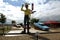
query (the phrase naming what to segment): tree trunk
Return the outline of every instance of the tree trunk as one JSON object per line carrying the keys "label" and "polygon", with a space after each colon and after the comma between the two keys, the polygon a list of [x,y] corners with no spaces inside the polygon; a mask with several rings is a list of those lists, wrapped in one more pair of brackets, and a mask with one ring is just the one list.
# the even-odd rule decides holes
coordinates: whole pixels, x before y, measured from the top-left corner
{"label": "tree trunk", "polygon": [[4,34],[4,26],[2,22],[3,32],[3,36]]}

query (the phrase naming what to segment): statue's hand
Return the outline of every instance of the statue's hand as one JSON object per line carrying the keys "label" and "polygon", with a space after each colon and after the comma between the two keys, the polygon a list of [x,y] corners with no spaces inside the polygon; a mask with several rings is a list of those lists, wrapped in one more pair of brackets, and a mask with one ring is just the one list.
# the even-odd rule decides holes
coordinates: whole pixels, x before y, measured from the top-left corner
{"label": "statue's hand", "polygon": [[35,11],[31,12],[33,13],[37,12]]}
{"label": "statue's hand", "polygon": [[24,6],[22,3],[22,8]]}

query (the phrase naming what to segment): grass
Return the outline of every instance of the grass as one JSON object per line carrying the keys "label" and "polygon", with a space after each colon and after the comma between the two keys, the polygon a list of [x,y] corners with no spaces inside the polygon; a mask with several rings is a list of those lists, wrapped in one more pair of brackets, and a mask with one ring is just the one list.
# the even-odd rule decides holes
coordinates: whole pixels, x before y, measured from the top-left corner
{"label": "grass", "polygon": [[2,26],[0,29],[0,34],[3,34],[3,30],[5,35],[5,33],[6,33],[11,30],[11,27],[9,26],[4,26],[4,29]]}

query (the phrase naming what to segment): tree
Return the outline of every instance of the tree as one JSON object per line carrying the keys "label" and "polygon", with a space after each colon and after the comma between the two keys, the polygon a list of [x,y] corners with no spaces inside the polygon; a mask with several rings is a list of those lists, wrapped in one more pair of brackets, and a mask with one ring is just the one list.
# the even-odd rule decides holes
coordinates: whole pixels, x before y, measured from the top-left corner
{"label": "tree", "polygon": [[5,15],[1,14],[1,20],[0,21],[2,24],[6,22],[6,18]]}
{"label": "tree", "polygon": [[0,22],[2,23],[3,31],[3,35],[4,33],[4,29],[3,25],[6,21],[6,19],[5,15],[4,15],[0,13],[1,14],[0,17]]}
{"label": "tree", "polygon": [[33,18],[32,20],[31,18],[30,24],[34,25],[32,24],[39,21],[39,19]]}
{"label": "tree", "polygon": [[20,23],[21,26],[23,26],[23,23]]}
{"label": "tree", "polygon": [[16,21],[14,20],[12,20],[12,24],[13,26],[16,25]]}

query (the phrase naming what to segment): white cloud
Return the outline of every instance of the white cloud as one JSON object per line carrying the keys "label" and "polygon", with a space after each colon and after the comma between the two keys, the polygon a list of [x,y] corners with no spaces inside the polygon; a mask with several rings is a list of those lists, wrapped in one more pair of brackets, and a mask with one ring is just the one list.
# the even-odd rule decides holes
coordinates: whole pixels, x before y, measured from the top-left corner
{"label": "white cloud", "polygon": [[46,2],[46,0],[25,0],[26,2],[31,3],[38,4],[39,3],[44,4],[42,3]]}
{"label": "white cloud", "polygon": [[[43,4],[43,2],[45,2],[46,0],[41,0],[41,1],[40,0],[34,0],[34,1],[31,1],[32,3],[34,3],[34,10],[36,10],[37,12],[33,14],[32,17],[34,16],[35,17],[37,18],[51,17],[51,19],[53,19],[53,17],[50,16],[53,16],[53,15],[60,15],[60,12],[59,11],[60,11],[60,1],[57,0],[50,0],[47,4]],[[41,5],[38,4],[38,2],[42,3]],[[28,0],[29,3],[31,2]],[[55,17],[55,16],[54,17]],[[56,18],[55,18],[56,19]],[[58,19],[59,19],[59,18]]]}
{"label": "white cloud", "polygon": [[[38,0],[26,0],[26,2],[31,3],[29,4],[34,3],[34,9],[36,12],[35,13],[31,15],[31,19],[32,17],[36,18],[40,18],[47,17],[53,15],[60,15],[60,2],[58,1],[50,1],[46,4],[43,4],[44,1],[45,2],[47,0],[40,0],[42,1]],[[24,18],[24,13],[19,9],[22,7],[16,7],[7,3],[4,3],[3,0],[0,0],[0,12],[6,15],[7,19],[16,20],[17,22],[21,22],[19,21],[20,19],[22,23]],[[31,9],[31,4],[29,8]],[[42,4],[39,4],[39,2],[42,3]],[[12,1],[16,1],[18,0],[14,0]],[[51,15],[51,13],[52,13],[52,14]]]}
{"label": "white cloud", "polygon": [[[0,6],[0,13],[4,13],[2,14],[6,15],[7,19],[14,20],[16,20],[18,23],[18,20],[20,20],[24,21],[23,20],[24,15],[23,12],[21,12],[20,7],[16,7],[11,5],[7,3],[7,4],[2,1],[0,1],[1,5]],[[19,22],[20,22],[21,21],[19,21]]]}

